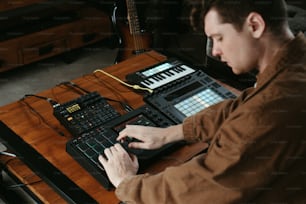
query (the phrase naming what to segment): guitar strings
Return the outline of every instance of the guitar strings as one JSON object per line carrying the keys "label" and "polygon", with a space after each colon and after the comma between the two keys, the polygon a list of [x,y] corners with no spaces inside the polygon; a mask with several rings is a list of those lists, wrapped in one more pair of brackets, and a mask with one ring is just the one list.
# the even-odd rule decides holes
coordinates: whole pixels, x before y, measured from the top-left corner
{"label": "guitar strings", "polygon": [[[126,0],[126,1],[128,8],[127,7],[128,14],[128,18],[130,26],[130,31],[133,37],[134,42],[135,42],[134,46],[136,51],[142,49],[143,47],[143,43],[142,39],[137,36],[142,34],[141,33],[138,16],[137,14],[137,10],[135,4],[136,3],[132,0]],[[134,14],[132,17],[131,14]]]}
{"label": "guitar strings", "polygon": [[135,19],[135,15],[131,15],[136,13],[133,12],[135,12],[135,8],[134,8],[132,3],[135,3],[130,1],[133,1],[131,0],[127,0],[128,8],[129,24],[131,32],[131,33],[133,37],[135,48],[136,51],[138,48],[138,44],[136,36]]}

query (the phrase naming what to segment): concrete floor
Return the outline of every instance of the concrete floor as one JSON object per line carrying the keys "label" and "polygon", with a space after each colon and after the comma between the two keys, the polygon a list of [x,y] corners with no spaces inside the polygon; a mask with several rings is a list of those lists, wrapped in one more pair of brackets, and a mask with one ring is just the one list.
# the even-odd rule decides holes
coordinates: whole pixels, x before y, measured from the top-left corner
{"label": "concrete floor", "polygon": [[[98,44],[76,50],[68,55],[62,55],[44,60],[8,71],[9,72],[0,73],[0,106],[13,102],[21,98],[26,94],[36,94],[46,89],[53,87],[60,82],[67,81],[74,79],[91,72],[96,69],[106,67],[114,63],[117,51],[118,50],[108,48],[101,43],[96,43]],[[73,62],[67,63],[68,58]]]}

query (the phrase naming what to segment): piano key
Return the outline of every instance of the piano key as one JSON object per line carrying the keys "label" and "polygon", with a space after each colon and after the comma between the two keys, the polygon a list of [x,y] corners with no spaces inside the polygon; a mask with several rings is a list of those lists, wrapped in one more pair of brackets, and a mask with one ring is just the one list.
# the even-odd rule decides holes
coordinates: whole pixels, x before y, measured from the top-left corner
{"label": "piano key", "polygon": [[[164,72],[163,73],[165,77],[166,78],[158,77],[160,78],[156,77],[158,75],[156,75],[151,78],[149,78],[153,83],[149,85],[144,85],[147,87],[151,89],[154,89],[164,85],[175,80],[185,76],[191,73],[195,72],[195,70],[187,66],[183,65],[184,70],[182,71],[178,71],[178,72],[172,69],[170,69]],[[141,83],[143,84],[142,81]]]}

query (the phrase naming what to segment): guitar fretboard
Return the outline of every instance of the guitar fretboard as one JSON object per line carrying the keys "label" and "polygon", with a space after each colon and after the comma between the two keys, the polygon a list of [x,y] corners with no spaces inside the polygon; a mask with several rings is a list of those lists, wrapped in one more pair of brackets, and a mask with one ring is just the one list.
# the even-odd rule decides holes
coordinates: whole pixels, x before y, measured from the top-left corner
{"label": "guitar fretboard", "polygon": [[127,10],[128,15],[128,19],[130,26],[130,33],[133,34],[139,34],[140,32],[140,28],[139,21],[138,17],[137,10],[134,0],[126,0]]}

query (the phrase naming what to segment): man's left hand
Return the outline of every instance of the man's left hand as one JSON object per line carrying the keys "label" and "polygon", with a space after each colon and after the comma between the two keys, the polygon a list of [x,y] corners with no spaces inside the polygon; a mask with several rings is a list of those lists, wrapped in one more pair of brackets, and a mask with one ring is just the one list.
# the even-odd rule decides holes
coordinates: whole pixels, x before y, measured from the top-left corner
{"label": "man's left hand", "polygon": [[101,155],[98,158],[100,162],[103,166],[110,180],[115,187],[119,187],[118,186],[124,179],[137,174],[137,173],[139,166],[137,157],[134,155],[128,154],[122,146],[118,143],[113,146],[104,150],[105,157]]}

